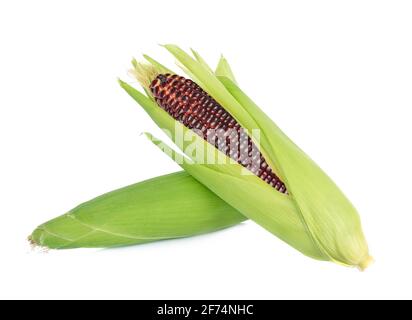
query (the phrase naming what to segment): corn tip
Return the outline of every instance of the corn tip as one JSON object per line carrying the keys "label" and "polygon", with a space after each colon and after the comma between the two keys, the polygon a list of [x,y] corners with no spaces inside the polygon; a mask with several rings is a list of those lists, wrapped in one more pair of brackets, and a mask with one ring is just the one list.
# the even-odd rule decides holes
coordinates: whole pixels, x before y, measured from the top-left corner
{"label": "corn tip", "polygon": [[38,249],[43,250],[47,250],[47,246],[46,248],[40,241],[39,233],[39,229],[37,227],[36,229],[31,235],[27,237],[27,240],[30,246],[33,251]]}
{"label": "corn tip", "polygon": [[27,237],[27,241],[28,241],[30,246],[33,248],[37,247],[38,246],[37,242],[33,239],[32,235],[31,235]]}
{"label": "corn tip", "polygon": [[369,267],[375,262],[374,258],[371,256],[367,256],[364,260],[359,263],[357,267],[358,267],[359,270],[363,272],[364,271]]}

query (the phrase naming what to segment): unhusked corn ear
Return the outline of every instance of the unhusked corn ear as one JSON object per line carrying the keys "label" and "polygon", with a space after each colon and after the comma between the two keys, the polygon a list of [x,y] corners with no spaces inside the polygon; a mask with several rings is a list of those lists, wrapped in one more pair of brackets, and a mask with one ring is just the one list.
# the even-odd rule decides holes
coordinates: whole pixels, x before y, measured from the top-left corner
{"label": "unhusked corn ear", "polygon": [[[320,260],[325,260],[348,266],[355,266],[361,269],[366,268],[371,260],[367,243],[363,233],[359,215],[351,203],[326,173],[289,138],[280,129],[237,85],[230,67],[225,60],[221,60],[215,74],[197,52],[193,51],[194,58],[175,45],[165,45],[166,49],[175,57],[183,70],[204,92],[193,90],[196,86],[184,78],[172,85],[176,78],[168,82],[171,76],[152,59],[148,60],[152,67],[136,62],[133,72],[144,88],[147,96],[120,80],[121,85],[145,110],[160,127],[167,130],[176,144],[191,161],[181,163],[170,147],[166,153],[179,163],[190,174],[237,210],[301,252],[310,257]],[[257,129],[260,133],[259,150],[268,166],[285,187],[286,195],[265,183],[259,174],[245,175],[242,161],[232,164],[208,163],[205,158],[218,155],[230,161],[231,152],[212,143],[217,148],[208,148],[209,142],[201,139],[200,147],[207,152],[204,160],[189,152],[192,141],[179,141],[177,132],[190,135],[198,125],[202,129],[216,125],[223,125],[220,115],[215,123],[216,112],[226,113],[236,121],[231,122],[250,133]],[[200,107],[200,112],[207,112],[207,108],[202,107],[201,98],[211,102],[210,117],[204,120],[192,116],[195,106]],[[176,98],[177,86],[181,85],[183,93],[193,92],[198,95],[195,101],[185,103]],[[164,151],[165,143],[157,139],[151,140]],[[151,88],[152,75],[157,73],[157,78]],[[164,88],[155,89],[163,84]],[[253,143],[257,140],[252,135]]]}
{"label": "unhusked corn ear", "polygon": [[194,179],[186,172],[178,172],[145,181],[108,193],[82,204],[63,215],[39,226],[29,238],[33,244],[48,248],[55,249],[112,247],[139,244],[161,240],[186,237],[211,232],[232,226],[246,220],[246,218]]}

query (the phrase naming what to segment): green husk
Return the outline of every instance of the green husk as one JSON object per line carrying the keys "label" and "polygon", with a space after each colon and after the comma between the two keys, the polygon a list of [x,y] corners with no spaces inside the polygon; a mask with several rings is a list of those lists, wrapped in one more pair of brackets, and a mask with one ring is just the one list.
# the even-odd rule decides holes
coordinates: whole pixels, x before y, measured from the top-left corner
{"label": "green husk", "polygon": [[188,173],[179,172],[141,182],[103,195],[80,205],[61,216],[45,223],[36,228],[29,238],[33,244],[44,247],[54,249],[87,248],[101,248],[140,244],[161,240],[187,237],[220,230],[241,223],[246,218],[194,179]]}
{"label": "green husk", "polygon": [[[255,176],[245,175],[243,167],[235,163],[225,165],[200,162],[198,156],[187,150],[194,141],[185,141],[179,144],[175,137],[181,132],[186,135],[189,130],[175,120],[159,107],[151,98],[144,95],[123,81],[119,83],[145,110],[160,127],[168,130],[177,145],[191,160],[179,164],[195,178],[240,212],[306,255],[319,260],[326,260],[349,266],[356,266],[363,270],[371,261],[358,214],[353,206],[332,180],[299,148],[295,145],[257,105],[237,86],[227,61],[220,62],[221,67],[214,74],[197,52],[194,59],[175,45],[165,45],[166,49],[173,54],[184,71],[227,110],[247,131],[260,130],[260,150],[269,164],[286,184],[289,195],[281,194]],[[226,156],[216,149],[210,150],[207,142],[200,138],[196,143],[207,157],[212,153],[229,161]],[[164,149],[164,142],[154,141]],[[156,65],[151,66],[156,69]]]}

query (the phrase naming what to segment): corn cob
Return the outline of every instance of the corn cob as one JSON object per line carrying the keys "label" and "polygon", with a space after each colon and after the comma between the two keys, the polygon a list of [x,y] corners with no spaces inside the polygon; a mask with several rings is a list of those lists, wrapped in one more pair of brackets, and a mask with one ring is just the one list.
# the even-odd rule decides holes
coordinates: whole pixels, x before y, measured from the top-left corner
{"label": "corn cob", "polygon": [[179,172],[159,177],[129,186],[106,194],[85,203],[71,210],[66,214],[45,223],[38,227],[29,238],[31,244],[53,249],[88,248],[111,247],[140,244],[161,240],[186,237],[214,231],[235,225],[247,219],[215,195],[185,172]]}
{"label": "corn cob", "polygon": [[[158,105],[189,129],[197,129],[196,132],[207,141],[212,141],[216,148],[246,168],[276,189],[283,193],[287,192],[284,184],[276,175],[269,166],[260,152],[253,152],[257,149],[252,140],[236,120],[220,105],[195,83],[191,80],[177,75],[165,74],[160,74],[151,82],[150,89]],[[211,132],[213,133],[218,130],[223,130],[223,139],[218,139],[213,135],[207,133]]]}
{"label": "corn cob", "polygon": [[[223,58],[214,74],[211,69],[196,51],[193,58],[175,45],[165,45],[166,49],[178,60],[179,64],[197,85],[178,77],[169,76],[172,72],[152,58],[145,56],[149,64],[133,61],[133,73],[144,88],[146,96],[121,80],[120,85],[137,101],[161,128],[168,130],[177,145],[191,161],[179,163],[182,168],[240,212],[306,255],[315,259],[334,262],[347,266],[355,266],[363,270],[369,265],[372,260],[363,234],[359,217],[354,207],[329,177],[268,118],[263,112],[237,85],[227,61]],[[224,127],[220,117],[209,120],[197,117],[194,123],[183,117],[193,111],[194,106],[202,106],[202,100],[212,103],[211,108],[222,115],[228,113],[232,124],[240,130],[252,131],[259,130],[261,134],[261,142],[259,146],[260,156],[272,171],[276,180],[274,188],[262,179],[260,172],[250,168],[256,175],[244,175],[243,167],[249,168],[228,150],[215,144],[211,152],[207,141],[203,139],[204,150],[215,155],[235,159],[237,163],[224,164],[201,161],[186,150],[192,142],[187,140],[181,143],[176,140],[178,130],[186,134],[196,128],[204,129],[213,125]],[[176,98],[177,88],[172,84],[177,78],[187,86],[182,90],[186,93],[198,86],[204,91],[197,90],[198,96],[191,96],[187,104]],[[175,160],[179,158],[179,154],[169,148],[167,153]],[[147,134],[156,145],[164,147],[165,143]]]}

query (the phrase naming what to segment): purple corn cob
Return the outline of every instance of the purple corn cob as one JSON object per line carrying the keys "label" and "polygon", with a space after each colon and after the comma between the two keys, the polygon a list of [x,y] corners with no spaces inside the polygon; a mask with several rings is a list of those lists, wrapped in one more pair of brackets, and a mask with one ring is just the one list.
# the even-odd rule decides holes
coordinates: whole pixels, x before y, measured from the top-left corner
{"label": "purple corn cob", "polygon": [[171,115],[174,119],[180,122],[188,128],[193,130],[229,157],[237,162],[246,168],[280,192],[287,194],[287,190],[285,185],[269,166],[264,158],[247,133],[240,125],[224,108],[193,81],[177,75],[165,74],[160,74],[153,81],[149,87],[158,105]]}

